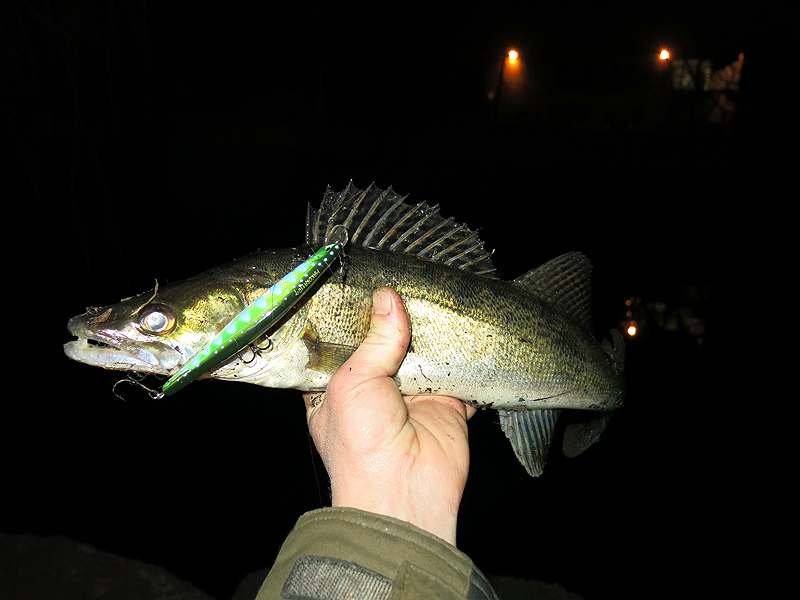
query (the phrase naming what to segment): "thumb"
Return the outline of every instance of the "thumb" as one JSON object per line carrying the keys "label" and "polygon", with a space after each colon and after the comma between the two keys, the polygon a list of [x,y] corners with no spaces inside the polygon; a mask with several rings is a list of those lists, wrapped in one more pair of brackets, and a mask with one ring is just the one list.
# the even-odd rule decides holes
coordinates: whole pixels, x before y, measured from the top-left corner
{"label": "thumb", "polygon": [[396,373],[405,356],[410,338],[410,327],[408,317],[401,299],[395,291],[389,288],[378,288],[373,293],[371,325],[366,338],[348,361],[350,382],[356,384],[361,381],[377,377],[391,377]]}

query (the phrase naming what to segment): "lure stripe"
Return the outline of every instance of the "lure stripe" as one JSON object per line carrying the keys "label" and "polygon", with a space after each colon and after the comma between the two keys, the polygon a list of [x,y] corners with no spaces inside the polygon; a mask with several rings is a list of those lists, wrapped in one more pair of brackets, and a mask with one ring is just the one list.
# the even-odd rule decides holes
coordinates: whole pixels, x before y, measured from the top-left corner
{"label": "lure stripe", "polygon": [[279,321],[300,299],[335,261],[341,252],[344,243],[338,241],[324,246],[273,285],[254,302],[241,311],[210,343],[198,352],[164,383],[162,391],[164,396],[173,394],[204,374],[220,366],[260,337]]}

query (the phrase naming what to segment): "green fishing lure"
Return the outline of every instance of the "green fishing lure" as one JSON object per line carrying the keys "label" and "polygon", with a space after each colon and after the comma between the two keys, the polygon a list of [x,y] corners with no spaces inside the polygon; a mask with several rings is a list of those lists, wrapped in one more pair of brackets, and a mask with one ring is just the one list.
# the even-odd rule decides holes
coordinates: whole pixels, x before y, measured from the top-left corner
{"label": "green fishing lure", "polygon": [[204,374],[222,365],[262,336],[284,316],[313,286],[323,273],[327,271],[340,254],[347,241],[346,229],[337,228],[341,238],[325,245],[272,286],[254,302],[241,311],[209,344],[199,351],[165,382],[162,388],[162,395],[167,396],[173,394]]}

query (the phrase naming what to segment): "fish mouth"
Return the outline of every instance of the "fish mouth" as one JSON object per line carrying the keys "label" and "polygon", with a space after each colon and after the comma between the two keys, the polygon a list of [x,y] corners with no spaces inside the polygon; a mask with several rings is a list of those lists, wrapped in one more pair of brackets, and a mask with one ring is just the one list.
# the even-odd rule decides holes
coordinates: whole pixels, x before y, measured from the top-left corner
{"label": "fish mouth", "polygon": [[64,344],[64,353],[71,359],[90,365],[112,370],[135,371],[163,375],[168,375],[180,364],[182,357],[179,352],[160,343],[156,349],[154,344],[135,344],[123,339],[116,339],[102,333],[89,330],[81,317],[75,317],[68,322],[68,329],[76,339]]}

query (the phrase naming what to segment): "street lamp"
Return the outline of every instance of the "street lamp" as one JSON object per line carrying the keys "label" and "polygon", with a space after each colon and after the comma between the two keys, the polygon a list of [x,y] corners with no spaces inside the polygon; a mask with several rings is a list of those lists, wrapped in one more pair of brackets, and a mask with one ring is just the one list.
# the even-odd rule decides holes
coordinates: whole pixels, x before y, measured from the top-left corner
{"label": "street lamp", "polygon": [[661,62],[666,62],[670,60],[671,56],[671,55],[670,51],[666,48],[662,48],[659,53],[658,57]]}
{"label": "street lamp", "polygon": [[503,97],[507,91],[513,96],[519,94],[524,77],[525,65],[523,62],[521,54],[516,48],[508,48],[500,58],[497,81],[493,91],[489,93],[489,97],[492,101],[495,120],[500,118],[500,106],[503,100]]}

